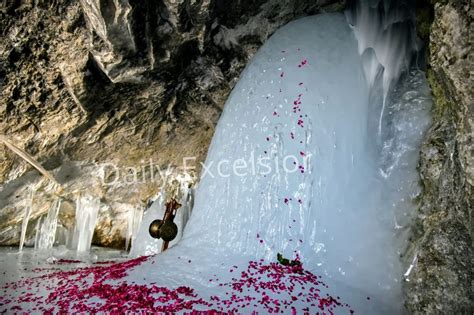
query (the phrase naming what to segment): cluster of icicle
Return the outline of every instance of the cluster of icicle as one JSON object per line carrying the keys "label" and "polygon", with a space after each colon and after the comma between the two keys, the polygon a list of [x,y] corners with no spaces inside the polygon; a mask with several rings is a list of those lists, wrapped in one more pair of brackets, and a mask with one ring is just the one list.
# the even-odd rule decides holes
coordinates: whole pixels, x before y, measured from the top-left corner
{"label": "cluster of icicle", "polygon": [[[90,250],[95,227],[97,222],[98,214],[100,207],[100,202],[98,198],[86,194],[77,197],[76,204],[74,229],[66,235],[66,248],[84,254]],[[193,200],[192,177],[187,174],[180,174],[172,178],[172,185],[176,191],[169,192],[164,188],[155,199],[152,206],[146,213],[143,224],[148,225],[155,219],[162,218],[167,197],[175,196],[182,205],[175,220],[179,229],[178,237],[170,244],[171,246],[178,242],[182,234],[183,229],[190,216]],[[137,255],[145,253],[159,253],[162,245],[160,240],[151,240],[147,234],[137,235],[142,225],[143,209],[137,206],[127,210],[127,229],[125,233],[125,250],[129,250],[133,243],[132,255]],[[61,209],[61,198],[57,197],[50,205],[47,213],[37,220],[34,248],[38,250],[52,249],[56,242],[58,219]],[[30,196],[25,201],[25,210],[22,225],[20,244],[20,252],[24,247],[27,230],[34,204],[34,191],[30,188]]]}
{"label": "cluster of icicle", "polygon": [[[69,249],[79,252],[89,252],[100,206],[99,199],[88,195],[78,196],[76,202],[75,225],[74,229],[67,236],[66,244]],[[50,249],[55,245],[58,225],[58,218],[61,210],[62,198],[56,197],[48,208],[48,212],[37,220],[35,231],[36,229],[34,248],[38,250],[45,250]],[[22,251],[25,244],[26,233],[33,209],[34,205],[34,190],[30,188],[30,195],[26,201],[20,240],[19,250]]]}

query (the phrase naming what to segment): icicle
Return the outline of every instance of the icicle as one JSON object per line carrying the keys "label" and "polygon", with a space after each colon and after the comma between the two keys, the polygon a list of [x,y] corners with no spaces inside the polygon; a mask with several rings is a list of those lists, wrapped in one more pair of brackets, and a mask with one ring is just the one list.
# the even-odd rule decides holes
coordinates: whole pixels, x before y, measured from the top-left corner
{"label": "icicle", "polygon": [[134,207],[128,214],[127,228],[127,232],[125,250],[128,250],[135,237],[140,226],[143,215],[143,211],[142,209],[138,207]]}
{"label": "icicle", "polygon": [[81,252],[86,252],[90,250],[93,235],[97,219],[98,213],[100,206],[100,199],[87,195],[86,196],[78,197],[76,204],[76,209],[75,226],[72,239],[71,245],[72,249]]}
{"label": "icicle", "polygon": [[357,2],[353,10],[345,12],[350,24],[352,24],[355,36],[358,41],[359,55],[364,56],[370,50],[371,61],[365,60],[363,64],[367,82],[369,87],[374,87],[377,77],[377,73],[382,72],[381,86],[383,91],[380,113],[378,118],[377,133],[381,138],[383,121],[387,105],[387,97],[390,90],[399,79],[402,73],[407,72],[420,47],[414,28],[413,14],[410,11],[409,5],[403,1],[398,2],[376,1],[361,0]]}
{"label": "icicle", "polygon": [[57,198],[59,199],[54,200],[50,207],[47,215],[44,219],[42,223],[39,228],[39,235],[36,241],[35,248],[42,250],[43,249],[48,249],[53,247],[55,240],[56,233],[57,227],[57,222],[60,206],[61,208],[61,199]]}
{"label": "icicle", "polygon": [[40,228],[43,220],[43,216],[39,218],[36,224],[36,225],[35,232],[36,230],[35,236],[35,238],[34,247],[36,251],[38,248],[39,241],[40,235]]}
{"label": "icicle", "polygon": [[33,203],[33,199],[34,191],[30,188],[29,196],[26,202],[24,215],[22,223],[21,235],[20,237],[19,252],[22,252],[24,245],[27,229],[31,214],[32,210]]}

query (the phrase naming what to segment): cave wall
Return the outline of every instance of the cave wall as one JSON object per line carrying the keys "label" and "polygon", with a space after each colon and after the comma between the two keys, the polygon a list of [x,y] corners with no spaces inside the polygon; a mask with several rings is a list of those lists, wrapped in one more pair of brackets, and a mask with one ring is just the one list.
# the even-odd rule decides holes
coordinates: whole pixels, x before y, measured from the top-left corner
{"label": "cave wall", "polygon": [[420,16],[420,30],[429,38],[428,77],[434,96],[433,123],[426,136],[422,146],[419,170],[424,191],[421,197],[419,217],[415,226],[410,258],[417,256],[409,282],[405,282],[406,307],[414,314],[472,314],[474,310],[473,304],[474,298],[472,290],[473,273],[472,264],[472,247],[473,227],[472,222],[474,171],[473,144],[473,122],[474,116],[472,68],[473,61],[472,48],[472,27],[473,7],[471,1],[432,1],[433,16],[426,12]]}

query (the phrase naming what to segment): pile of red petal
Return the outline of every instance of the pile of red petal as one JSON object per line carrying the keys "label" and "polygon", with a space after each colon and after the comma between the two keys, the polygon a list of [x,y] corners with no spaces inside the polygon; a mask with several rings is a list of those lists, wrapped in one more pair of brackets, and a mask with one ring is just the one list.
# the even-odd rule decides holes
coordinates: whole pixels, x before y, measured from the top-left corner
{"label": "pile of red petal", "polygon": [[[105,312],[113,314],[135,311],[173,312],[185,310],[192,310],[195,304],[210,306],[203,299],[197,299],[192,288],[182,287],[171,289],[154,285],[140,285],[121,281],[117,284],[107,283],[108,280],[119,280],[126,276],[128,271],[146,261],[150,257],[140,257],[135,259],[107,266],[88,267],[70,271],[55,272],[46,275],[9,284],[2,288],[0,299],[0,312],[7,311],[30,311],[47,313]],[[50,293],[45,297],[41,295],[40,288],[45,288]],[[21,294],[15,294],[15,290]]]}
{"label": "pile of red petal", "polygon": [[[308,271],[304,270],[301,264],[293,266],[285,266],[275,262],[275,263],[264,264],[263,259],[259,261],[250,261],[246,270],[240,272],[240,277],[234,277],[230,282],[218,284],[221,287],[231,288],[231,292],[227,292],[225,300],[216,296],[211,297],[211,300],[215,302],[215,306],[218,310],[223,311],[237,312],[243,308],[262,308],[269,313],[287,313],[291,310],[293,314],[297,312],[296,305],[305,305],[299,311],[315,313],[332,314],[337,309],[342,309],[346,308],[351,315],[354,312],[348,304],[341,302],[339,297],[335,298],[327,294],[323,295],[320,288],[328,288],[317,276]],[[237,271],[237,266],[235,266],[229,272],[233,272]]]}
{"label": "pile of red petal", "polygon": [[[262,308],[268,312],[297,312],[296,305],[305,305],[301,311],[314,313],[323,311],[331,315],[337,308],[347,308],[350,313],[349,305],[343,303],[337,298],[322,294],[320,289],[327,286],[315,275],[303,269],[301,265],[293,266],[284,266],[278,263],[264,264],[263,260],[249,262],[246,270],[240,272],[240,276],[234,278],[229,282],[219,283],[218,279],[210,279],[209,282],[216,282],[222,293],[226,292],[224,297],[211,296],[209,302],[199,297],[192,288],[182,286],[174,289],[158,286],[154,284],[145,285],[118,281],[127,275],[127,271],[146,261],[150,257],[139,257],[139,258],[106,266],[95,266],[69,271],[54,272],[40,277],[20,281],[5,286],[0,297],[0,311],[21,312],[25,311],[42,312],[46,314],[86,312],[90,313],[105,312],[112,314],[131,312],[171,312],[200,310],[206,313],[227,312],[237,312],[242,309]],[[45,296],[41,294],[40,288],[45,288],[50,293]],[[236,265],[230,270],[231,274],[238,269]],[[16,290],[19,294],[6,294]]]}

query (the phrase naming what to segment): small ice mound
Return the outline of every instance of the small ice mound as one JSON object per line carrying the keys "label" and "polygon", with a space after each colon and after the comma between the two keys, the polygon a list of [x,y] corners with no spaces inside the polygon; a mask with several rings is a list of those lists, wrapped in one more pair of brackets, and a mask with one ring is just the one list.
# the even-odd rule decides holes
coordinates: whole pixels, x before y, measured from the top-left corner
{"label": "small ice mound", "polygon": [[[136,235],[132,240],[132,245],[130,253],[130,257],[135,257],[160,253],[162,250],[163,240],[151,237],[149,233],[149,227],[152,222],[157,219],[163,219],[165,211],[167,199],[172,198],[171,194],[167,194],[166,188],[162,190],[150,206],[145,212],[140,222],[140,226]],[[194,200],[194,190],[191,186],[191,177],[187,174],[181,174],[174,178],[177,192],[175,192],[178,202],[182,206],[176,211],[176,216],[173,221],[178,228],[178,233],[175,239],[173,239],[169,244],[169,248],[175,245],[180,241],[183,234],[183,231],[189,219]]]}

